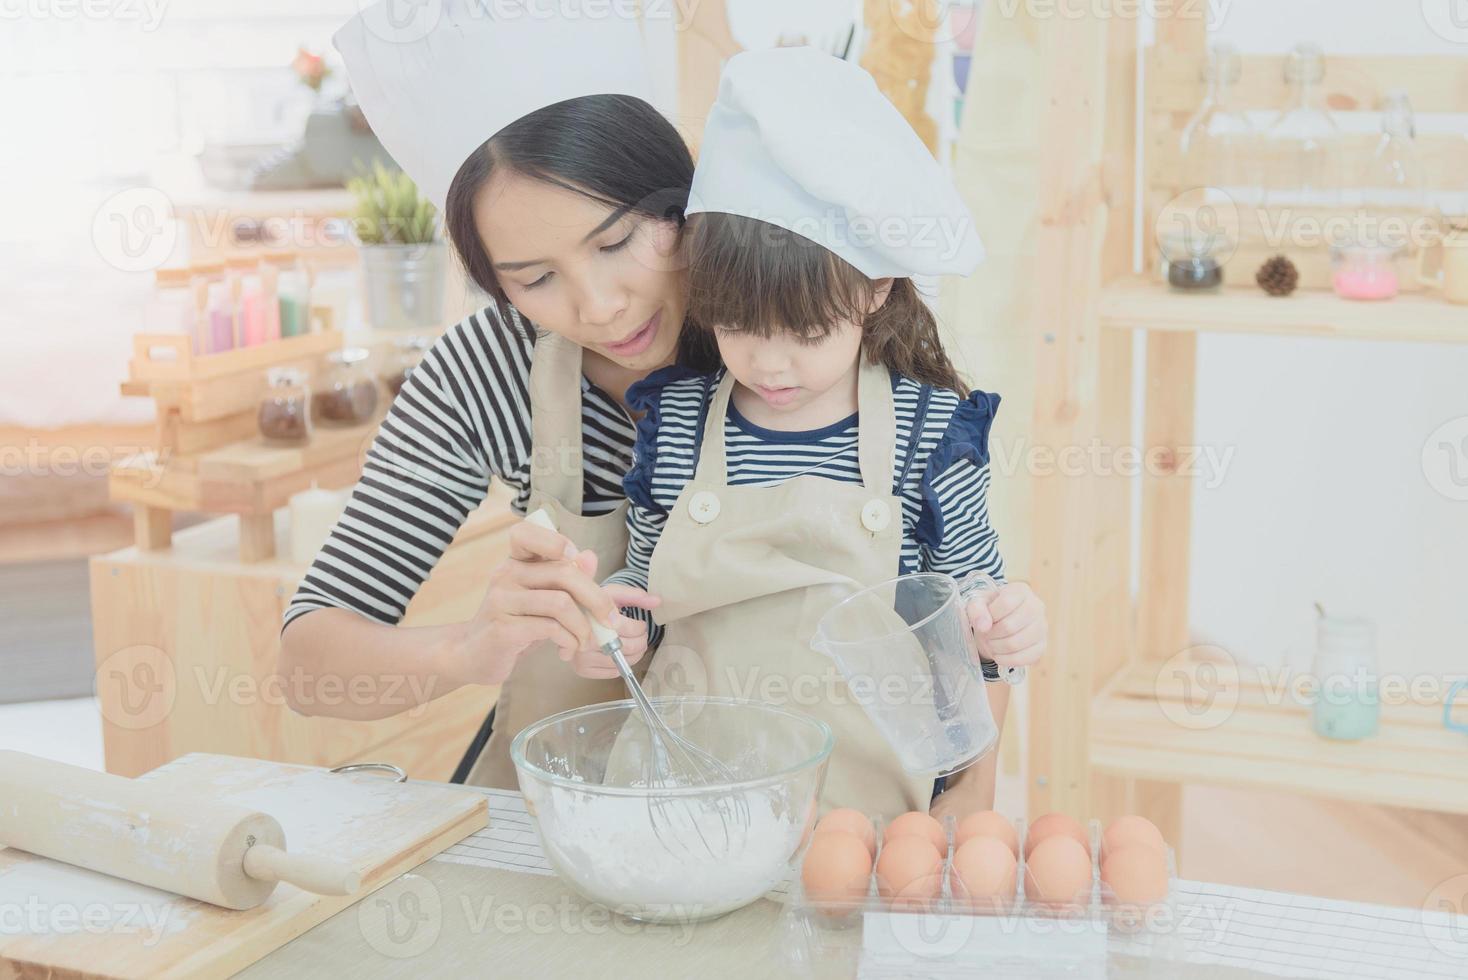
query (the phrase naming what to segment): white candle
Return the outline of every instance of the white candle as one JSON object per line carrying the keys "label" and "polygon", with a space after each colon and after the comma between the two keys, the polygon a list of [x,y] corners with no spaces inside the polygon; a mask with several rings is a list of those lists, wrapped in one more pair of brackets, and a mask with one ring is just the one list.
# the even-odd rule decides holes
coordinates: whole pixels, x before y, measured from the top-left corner
{"label": "white candle", "polygon": [[291,555],[294,563],[308,566],[327,539],[331,530],[344,511],[350,492],[345,490],[333,491],[319,488],[313,483],[312,488],[293,495],[289,500]]}

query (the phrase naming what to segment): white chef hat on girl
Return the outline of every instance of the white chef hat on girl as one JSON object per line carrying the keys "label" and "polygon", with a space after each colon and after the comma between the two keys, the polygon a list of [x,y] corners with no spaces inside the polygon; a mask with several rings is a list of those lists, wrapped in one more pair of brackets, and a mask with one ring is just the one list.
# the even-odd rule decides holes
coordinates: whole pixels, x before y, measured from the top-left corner
{"label": "white chef hat on girl", "polygon": [[949,177],[911,127],[863,69],[811,47],[740,52],[727,61],[702,139],[687,213],[720,212],[757,219],[786,229],[828,248],[870,278],[970,273],[985,254],[970,214]]}
{"label": "white chef hat on girl", "polygon": [[333,43],[342,56],[353,91],[371,127],[388,152],[433,203],[442,210],[450,184],[465,160],[484,142],[508,124],[533,111],[571,98],[599,94],[632,95],[651,102],[652,90],[636,8],[624,4],[560,2],[554,6],[539,0],[382,0],[366,7],[334,34]]}

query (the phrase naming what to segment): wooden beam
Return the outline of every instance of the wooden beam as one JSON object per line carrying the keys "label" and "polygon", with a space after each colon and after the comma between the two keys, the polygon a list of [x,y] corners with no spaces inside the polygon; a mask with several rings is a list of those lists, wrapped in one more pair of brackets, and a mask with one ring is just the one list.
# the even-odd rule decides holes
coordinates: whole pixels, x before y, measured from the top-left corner
{"label": "wooden beam", "polygon": [[172,511],[140,503],[133,506],[135,545],[142,551],[164,550],[170,547],[172,534]]}
{"label": "wooden beam", "polygon": [[[1040,124],[1039,213],[1034,309],[1037,349],[1036,391],[1033,420],[1035,446],[1057,462],[1035,476],[1032,581],[1051,613],[1051,651],[1031,677],[1030,814],[1059,810],[1081,818],[1090,814],[1087,758],[1090,702],[1100,598],[1111,570],[1092,567],[1098,527],[1096,507],[1097,474],[1091,465],[1070,466],[1063,463],[1097,443],[1101,433],[1097,377],[1100,366],[1099,296],[1111,198],[1107,184],[1107,100],[1103,97],[1112,74],[1108,63],[1111,17],[1093,9],[1087,16],[1048,20],[1041,35],[1043,109]],[[1116,220],[1132,221],[1129,210]]]}

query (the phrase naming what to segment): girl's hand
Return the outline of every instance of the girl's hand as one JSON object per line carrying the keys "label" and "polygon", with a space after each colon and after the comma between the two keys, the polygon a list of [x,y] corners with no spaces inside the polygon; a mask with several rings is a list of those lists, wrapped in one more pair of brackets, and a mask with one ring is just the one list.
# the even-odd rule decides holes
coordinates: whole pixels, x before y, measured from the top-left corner
{"label": "girl's hand", "polygon": [[[620,677],[620,673],[610,657],[603,652],[593,636],[588,646],[576,651],[572,656],[561,650],[562,659],[571,661],[576,675],[591,679],[615,679]],[[648,632],[647,623],[618,612],[616,630],[621,638],[623,654],[629,665],[637,663],[646,653],[648,645]],[[618,607],[655,608],[659,602],[659,598],[633,586],[614,584],[601,587]]]}
{"label": "girl's hand", "polygon": [[991,592],[981,593],[968,603],[967,612],[981,655],[1004,667],[1028,666],[1039,661],[1045,652],[1048,632],[1044,603],[1026,582],[1010,582]]}
{"label": "girl's hand", "polygon": [[632,641],[626,646],[629,662],[640,658],[646,650],[645,630],[640,622],[627,620],[619,613],[618,604],[653,609],[658,599],[630,586],[604,590],[595,580],[596,554],[579,550],[563,535],[523,520],[510,530],[510,557],[490,571],[490,586],[475,616],[460,628],[456,650],[456,678],[464,683],[499,684],[507,678],[519,656],[536,642],[551,641],[578,673],[610,667],[610,660],[600,653],[582,607],[602,622],[615,627]]}

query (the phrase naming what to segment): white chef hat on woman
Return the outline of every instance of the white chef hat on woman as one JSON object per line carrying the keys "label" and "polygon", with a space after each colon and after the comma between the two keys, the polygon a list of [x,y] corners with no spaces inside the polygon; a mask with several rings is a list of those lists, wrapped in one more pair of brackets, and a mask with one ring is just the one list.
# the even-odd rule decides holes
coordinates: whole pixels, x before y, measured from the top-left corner
{"label": "white chef hat on woman", "polygon": [[382,0],[366,7],[334,34],[333,43],[342,56],[354,94],[383,147],[441,211],[458,168],[484,142],[508,124],[533,111],[576,97],[600,94],[632,95],[651,102],[652,90],[636,8],[629,4],[531,0]]}
{"label": "white chef hat on woman", "polygon": [[702,139],[687,213],[720,212],[757,219],[786,229],[828,248],[870,278],[970,273],[985,254],[970,214],[949,177],[911,127],[863,69],[813,48],[799,47],[737,53],[726,63]]}

